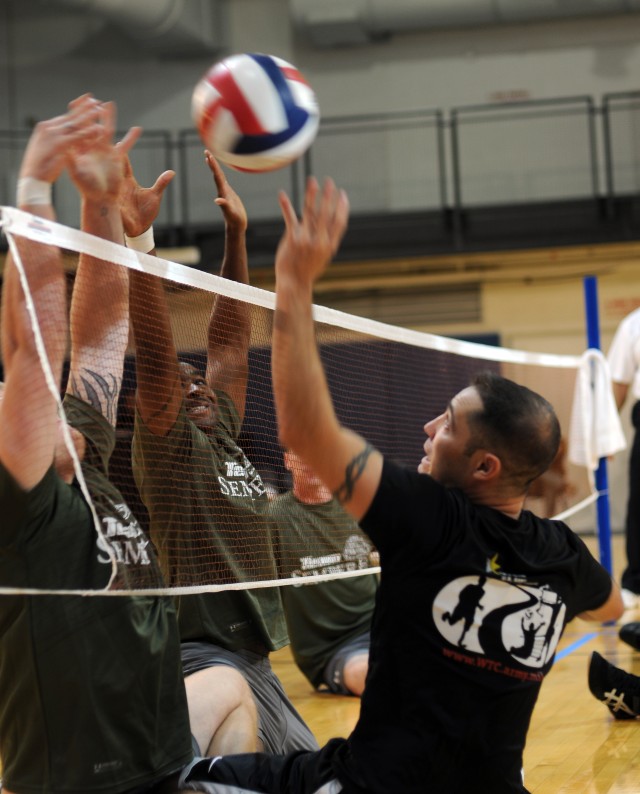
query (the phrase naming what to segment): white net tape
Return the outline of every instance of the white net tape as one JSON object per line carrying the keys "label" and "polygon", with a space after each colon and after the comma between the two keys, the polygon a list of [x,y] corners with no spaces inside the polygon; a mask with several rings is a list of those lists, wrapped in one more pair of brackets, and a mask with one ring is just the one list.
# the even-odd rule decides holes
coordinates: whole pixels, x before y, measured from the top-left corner
{"label": "white net tape", "polygon": [[[420,459],[424,422],[438,414],[475,371],[491,368],[540,392],[554,404],[564,428],[570,424],[571,400],[582,357],[526,352],[442,337],[376,322],[315,305],[314,315],[321,352],[338,417],[391,457],[414,467]],[[144,593],[174,595],[299,584],[301,573],[282,568],[277,559],[280,553],[311,563],[314,582],[379,572],[373,556],[365,565],[332,560],[309,537],[299,549],[300,539],[274,540],[269,524],[249,532],[225,514],[225,503],[213,495],[209,506],[216,529],[239,562],[221,561],[219,550],[198,524],[178,468],[153,497],[151,518],[132,480],[131,461],[132,416],[122,415],[117,426],[120,447],[112,459],[110,473],[157,548],[165,579],[144,587]],[[164,280],[176,345],[180,356],[197,363],[206,358],[207,320],[214,297],[220,295],[252,305],[252,327],[247,407],[239,441],[247,457],[240,469],[257,472],[257,482],[268,484],[274,493],[290,487],[277,439],[269,366],[271,322],[275,303],[274,294],[110,243],[74,229],[40,219],[11,208],[2,208],[2,225],[17,260],[14,240],[21,237],[141,272]],[[553,503],[563,520],[592,504],[597,498],[584,471],[577,472],[579,487],[565,490],[563,500]],[[0,580],[0,593],[118,595],[140,592],[138,587],[94,590],[8,587]],[[132,548],[106,537],[99,516],[93,514],[102,549],[108,548],[114,568]],[[132,347],[127,362],[124,392],[132,393],[135,385],[135,357]],[[240,486],[218,475],[219,488],[234,497]],[[189,530],[180,535],[158,532],[158,526],[171,527],[173,523]],[[91,504],[80,462],[76,459],[76,475],[86,497]],[[353,537],[350,521],[345,515],[344,540]],[[545,499],[545,490],[532,490],[532,498]],[[227,462],[225,471],[229,478],[234,467]],[[58,399],[55,382],[50,387]]]}

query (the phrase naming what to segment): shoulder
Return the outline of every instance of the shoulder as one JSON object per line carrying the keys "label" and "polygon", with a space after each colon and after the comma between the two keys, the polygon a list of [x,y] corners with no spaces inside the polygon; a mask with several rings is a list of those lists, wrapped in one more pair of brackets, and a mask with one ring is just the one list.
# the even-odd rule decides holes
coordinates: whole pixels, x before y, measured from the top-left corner
{"label": "shoulder", "polygon": [[640,308],[639,308],[629,314],[621,320],[616,330],[614,341],[630,338],[634,338],[640,334]]}
{"label": "shoulder", "polygon": [[64,398],[63,405],[67,421],[71,427],[77,430],[86,438],[90,448],[88,452],[89,462],[106,469],[115,444],[115,429],[107,419],[101,413],[88,403],[68,393]]}
{"label": "shoulder", "polygon": [[449,490],[442,486],[428,474],[419,473],[416,469],[404,466],[385,457],[376,499],[379,497],[383,499],[415,496],[422,499],[437,498],[445,498]]}
{"label": "shoulder", "polygon": [[55,524],[73,533],[78,521],[85,522],[89,517],[88,507],[83,497],[77,489],[63,482],[51,466],[37,485],[28,491],[24,491],[0,462],[0,509],[2,513],[0,536],[2,545],[9,545],[19,538],[24,541],[35,535],[41,530],[46,530]]}

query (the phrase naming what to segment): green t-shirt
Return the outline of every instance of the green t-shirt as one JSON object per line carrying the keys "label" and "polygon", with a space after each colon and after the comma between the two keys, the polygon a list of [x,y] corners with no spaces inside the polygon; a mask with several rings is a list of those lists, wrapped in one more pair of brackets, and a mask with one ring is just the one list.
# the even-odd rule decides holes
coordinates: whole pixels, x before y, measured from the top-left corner
{"label": "green t-shirt", "polygon": [[[223,584],[277,579],[277,571],[272,543],[272,527],[266,511],[268,501],[263,481],[236,441],[240,431],[240,420],[232,400],[224,393],[218,391],[218,419],[211,435],[207,435],[188,419],[183,405],[174,425],[166,436],[157,436],[148,431],[137,413],[132,448],[134,478],[150,517],[150,534],[158,553],[165,578],[171,586]],[[288,641],[279,588],[270,587],[181,596],[178,600],[178,616],[181,639],[213,642],[232,651],[244,649],[264,654],[284,646]]]}
{"label": "green t-shirt", "polygon": [[276,527],[278,567],[282,578],[299,577],[305,579],[306,584],[282,586],[281,590],[293,656],[298,666],[313,686],[317,687],[323,682],[322,673],[328,661],[342,645],[370,629],[378,582],[376,573],[309,584],[310,580],[317,575],[364,569],[371,566],[370,557],[373,547],[356,523],[342,508],[336,500],[317,505],[303,504],[290,491],[275,498],[269,508]]}
{"label": "green t-shirt", "polygon": [[[21,794],[52,794],[90,792],[118,793],[160,778],[186,763],[192,755],[186,698],[182,681],[175,611],[169,598],[112,596],[5,596],[0,596],[0,750],[5,788]],[[103,469],[113,444],[113,431],[104,418],[83,402],[68,397],[65,404],[69,421],[85,432],[88,442],[83,468],[106,538],[100,544],[89,509],[77,485],[66,485],[51,467],[37,486],[25,493],[0,463],[0,583],[4,586],[47,589],[96,589],[106,587],[112,570],[104,544],[109,543],[117,555],[133,538],[142,545],[144,536],[123,503],[122,497],[108,482]],[[148,579],[148,568],[154,566],[153,554],[122,555],[117,583],[130,584]]]}

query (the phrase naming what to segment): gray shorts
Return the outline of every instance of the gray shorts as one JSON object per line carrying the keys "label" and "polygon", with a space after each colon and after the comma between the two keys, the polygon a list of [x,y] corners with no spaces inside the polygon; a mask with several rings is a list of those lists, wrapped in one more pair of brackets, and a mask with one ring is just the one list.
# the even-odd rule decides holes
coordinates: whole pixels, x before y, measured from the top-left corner
{"label": "gray shorts", "polygon": [[323,680],[326,685],[333,694],[352,695],[353,693],[344,686],[344,669],[348,660],[354,656],[366,653],[368,654],[370,646],[370,632],[367,632],[354,638],[340,647],[329,660],[324,669],[323,674]]}
{"label": "gray shorts", "polygon": [[316,750],[319,746],[315,738],[287,697],[281,683],[273,671],[268,657],[259,655],[246,650],[233,652],[211,643],[199,642],[184,642],[181,647],[183,671],[185,678],[194,673],[210,667],[221,665],[232,667],[241,673],[251,688],[256,703],[258,714],[258,735],[263,744],[265,753],[282,754],[298,750]]}

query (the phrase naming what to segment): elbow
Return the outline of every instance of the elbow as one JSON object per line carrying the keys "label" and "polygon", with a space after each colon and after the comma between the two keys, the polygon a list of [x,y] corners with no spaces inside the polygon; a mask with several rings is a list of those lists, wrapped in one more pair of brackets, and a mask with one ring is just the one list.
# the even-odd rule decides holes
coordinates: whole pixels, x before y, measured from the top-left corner
{"label": "elbow", "polygon": [[297,451],[296,435],[291,422],[284,423],[279,421],[278,430],[278,439],[283,449],[289,449]]}
{"label": "elbow", "polygon": [[278,439],[283,449],[292,451],[304,458],[314,443],[311,432],[303,423],[293,420],[288,421],[279,423],[278,432]]}

